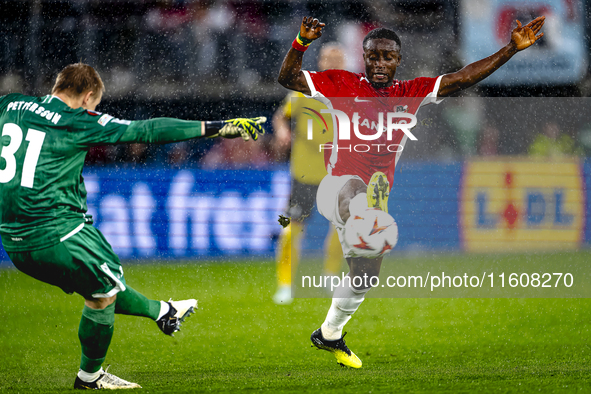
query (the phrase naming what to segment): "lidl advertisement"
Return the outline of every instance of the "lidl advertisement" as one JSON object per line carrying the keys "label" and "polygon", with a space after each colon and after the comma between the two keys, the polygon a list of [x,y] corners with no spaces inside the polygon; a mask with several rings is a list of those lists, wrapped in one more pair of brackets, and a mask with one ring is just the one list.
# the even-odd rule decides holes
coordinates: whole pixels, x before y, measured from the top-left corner
{"label": "lidl advertisement", "polygon": [[460,228],[463,250],[471,252],[512,252],[575,249],[580,247],[584,239],[584,230],[586,213],[585,204],[585,190],[579,161],[537,162],[533,161],[466,161],[459,195],[460,207]]}

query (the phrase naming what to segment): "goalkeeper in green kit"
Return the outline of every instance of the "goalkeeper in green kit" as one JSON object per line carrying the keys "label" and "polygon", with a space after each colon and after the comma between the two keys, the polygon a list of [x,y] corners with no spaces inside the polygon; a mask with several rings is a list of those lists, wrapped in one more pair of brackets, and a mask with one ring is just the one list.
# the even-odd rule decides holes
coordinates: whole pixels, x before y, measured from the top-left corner
{"label": "goalkeeper in green kit", "polygon": [[66,66],[58,75],[51,94],[43,97],[33,97],[20,94],[11,94],[0,97],[0,233],[3,246],[13,263],[20,271],[46,283],[60,287],[66,293],[77,293],[86,299],[78,332],[82,350],[80,369],[74,383],[74,389],[107,389],[140,388],[138,384],[126,381],[103,370],[102,366],[113,334],[115,313],[152,318],[166,335],[173,335],[187,316],[194,312],[197,302],[193,299],[167,302],[151,300],[136,291],[126,283],[120,261],[101,233],[93,226],[91,217],[87,216],[86,191],[81,173],[85,157],[91,147],[99,145],[133,143],[168,143],[203,137],[257,139],[266,118],[243,118],[224,121],[187,121],[170,118],[158,118],[142,121],[127,121],[94,111],[101,100],[105,88],[99,75],[90,65],[79,63]]}

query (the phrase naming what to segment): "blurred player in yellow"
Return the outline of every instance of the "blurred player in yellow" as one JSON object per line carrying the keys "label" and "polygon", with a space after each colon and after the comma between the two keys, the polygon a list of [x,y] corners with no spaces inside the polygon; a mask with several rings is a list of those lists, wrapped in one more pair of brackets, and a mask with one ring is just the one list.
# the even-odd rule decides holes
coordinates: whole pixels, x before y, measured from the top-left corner
{"label": "blurred player in yellow", "polygon": [[[314,207],[318,186],[327,173],[324,162],[323,153],[318,151],[318,146],[332,140],[332,121],[329,116],[325,117],[328,127],[320,133],[315,131],[311,140],[307,140],[307,127],[310,109],[318,113],[327,106],[316,100],[307,98],[300,92],[291,92],[285,99],[282,106],[276,111],[273,118],[274,138],[273,145],[277,152],[286,152],[292,145],[291,160],[291,194],[286,213],[291,219],[291,224],[284,228],[280,236],[277,252],[277,273],[278,287],[273,299],[276,304],[288,304],[292,302],[291,289],[291,272],[296,270],[306,221],[310,216]],[[336,230],[330,229],[325,242],[325,258],[324,275],[335,275],[339,273],[342,261],[342,251]],[[319,70],[345,69],[345,57],[343,48],[337,43],[327,43],[321,48],[318,61]],[[323,124],[313,122],[313,128],[321,128]],[[295,128],[291,128],[290,121]]]}

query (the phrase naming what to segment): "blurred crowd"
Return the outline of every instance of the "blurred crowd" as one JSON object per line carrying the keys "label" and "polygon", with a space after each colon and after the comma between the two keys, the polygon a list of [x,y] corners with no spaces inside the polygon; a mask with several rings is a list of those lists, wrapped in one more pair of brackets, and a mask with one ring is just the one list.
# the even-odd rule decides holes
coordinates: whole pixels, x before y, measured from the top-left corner
{"label": "blurred crowd", "polygon": [[[39,95],[48,93],[57,72],[67,64],[80,61],[93,65],[103,77],[107,90],[102,111],[112,110],[112,115],[134,119],[143,119],[155,116],[183,116],[177,112],[156,111],[171,98],[188,102],[200,99],[200,106],[186,112],[186,119],[215,119],[242,116],[266,115],[270,120],[288,92],[275,82],[278,70],[304,15],[315,15],[327,24],[322,40],[339,42],[345,48],[346,70],[363,72],[361,40],[369,30],[381,25],[394,26],[403,41],[404,65],[397,73],[397,78],[404,79],[420,76],[434,76],[461,68],[458,33],[460,0],[277,0],[2,0],[0,4],[0,95],[13,91]],[[576,130],[557,130],[551,126],[528,131],[519,143],[511,145],[506,141],[507,127],[482,114],[475,99],[459,105],[450,100],[437,114],[437,122],[422,122],[427,134],[422,144],[406,148],[411,158],[433,158],[454,159],[474,155],[490,156],[508,154],[556,155],[561,154],[583,155],[591,149],[584,145],[589,128],[583,124]],[[260,168],[288,160],[286,152],[277,152],[270,121],[267,127],[270,133],[257,144],[243,144],[230,140],[185,142],[165,147],[136,144],[122,147],[98,147],[89,153],[88,164],[146,165],[160,161],[179,166],[196,165],[208,168]],[[315,69],[320,45],[313,45],[306,54],[304,68]],[[236,110],[230,111],[218,105],[221,99]],[[442,126],[440,131],[429,132],[434,125]],[[119,106],[108,101],[118,99]]]}
{"label": "blurred crowd", "polygon": [[[421,0],[420,10],[407,10],[408,6],[418,2],[410,0],[356,0],[352,1],[282,0],[275,1],[261,0],[3,0],[0,4],[0,19],[3,34],[0,38],[0,72],[5,84],[23,83],[31,90],[41,90],[64,65],[81,59],[97,68],[111,84],[110,89],[120,95],[152,87],[160,94],[186,94],[195,91],[216,95],[220,89],[250,88],[257,84],[274,85],[277,69],[298,28],[302,15],[315,15],[327,23],[326,36],[332,40],[355,42],[376,24],[395,20],[402,30],[419,34],[440,35],[430,46],[435,53],[450,50],[449,37],[453,37],[453,28],[442,15],[454,12],[457,1]],[[441,66],[425,55],[420,68]],[[361,63],[357,56],[351,56],[349,68],[360,69]],[[423,15],[438,15],[425,28]],[[352,55],[360,55],[360,48],[351,47]],[[392,10],[392,15],[384,13],[383,9]],[[200,84],[211,89],[199,89]]]}

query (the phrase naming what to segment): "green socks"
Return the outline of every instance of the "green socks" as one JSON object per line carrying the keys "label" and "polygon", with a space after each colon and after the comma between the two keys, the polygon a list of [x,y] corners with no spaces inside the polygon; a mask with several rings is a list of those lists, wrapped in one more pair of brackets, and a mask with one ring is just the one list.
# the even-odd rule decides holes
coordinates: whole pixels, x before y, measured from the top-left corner
{"label": "green socks", "polygon": [[82,349],[82,354],[80,367],[84,372],[93,373],[99,371],[105,359],[108,348],[110,344],[114,328],[114,321],[115,305],[113,303],[104,309],[100,310],[93,309],[86,306],[84,307],[78,333]]}
{"label": "green socks", "polygon": [[148,317],[153,320],[157,319],[160,313],[161,305],[160,301],[151,300],[139,293],[129,286],[126,286],[126,290],[117,294],[117,297],[115,309],[115,313],[120,314]]}
{"label": "green socks", "polygon": [[92,309],[86,306],[84,307],[78,333],[82,348],[82,353],[80,369],[88,373],[93,373],[99,371],[104,360],[113,334],[114,327],[115,313],[120,314],[148,317],[155,320],[159,317],[161,306],[161,301],[150,300],[127,285],[126,290],[117,294],[116,302],[101,310]]}

